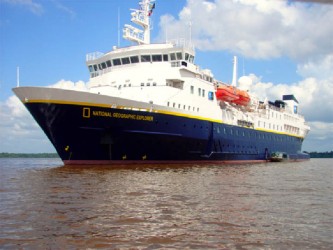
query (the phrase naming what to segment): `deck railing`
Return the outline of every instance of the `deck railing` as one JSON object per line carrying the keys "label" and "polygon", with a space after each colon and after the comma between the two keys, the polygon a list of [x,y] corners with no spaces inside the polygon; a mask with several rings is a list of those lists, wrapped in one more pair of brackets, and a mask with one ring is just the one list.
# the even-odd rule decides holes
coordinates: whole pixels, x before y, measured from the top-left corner
{"label": "deck railing", "polygon": [[86,59],[87,63],[89,61],[95,60],[102,57],[104,54],[105,53],[99,52],[91,52],[93,53],[89,53],[86,55]]}

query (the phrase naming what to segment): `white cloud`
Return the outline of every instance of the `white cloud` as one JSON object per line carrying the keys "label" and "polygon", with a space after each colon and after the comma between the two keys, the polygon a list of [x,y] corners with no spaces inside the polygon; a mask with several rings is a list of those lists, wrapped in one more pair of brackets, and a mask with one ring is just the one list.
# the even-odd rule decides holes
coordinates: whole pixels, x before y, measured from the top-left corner
{"label": "white cloud", "polygon": [[[330,53],[317,60],[315,60],[309,61],[303,64],[299,64],[297,68],[297,72],[304,77],[308,77],[310,76],[315,77],[318,79],[326,79],[333,78],[333,53]],[[332,42],[333,44],[333,40],[332,38]]]}
{"label": "white cloud", "polygon": [[191,23],[192,40],[197,48],[201,50],[225,50],[248,58],[263,59],[279,58],[285,56],[290,58],[298,64],[300,73],[305,74],[308,67],[315,73],[317,62],[324,62],[329,63],[325,72],[332,71],[332,62],[333,40],[331,34],[333,34],[333,12],[333,5],[318,4],[312,5],[307,5],[303,3],[292,3],[285,1],[241,0],[228,1],[222,0],[209,1],[205,0],[188,0],[186,5],[176,18],[168,14],[161,17],[159,39],[164,41],[166,35],[168,39],[183,38],[190,39],[189,23]]}
{"label": "white cloud", "polygon": [[52,152],[51,146],[46,137],[28,112],[23,105],[16,96],[11,96],[4,103],[0,103],[0,128],[1,126],[0,135],[0,152],[22,152],[28,149],[30,153],[39,152],[34,150],[37,144],[40,150],[44,149]]}
{"label": "white cloud", "polygon": [[333,150],[333,123],[313,122],[309,122],[311,129],[307,139],[304,142],[303,146],[303,150],[310,151],[324,152]]}
{"label": "white cloud", "polygon": [[[44,133],[24,106],[16,96],[11,96],[4,102],[0,103],[0,152],[29,153],[51,152],[55,152],[55,150]],[[74,82],[62,80],[48,87],[67,89],[85,91],[87,90],[86,84],[82,81]]]}
{"label": "white cloud", "polygon": [[71,90],[88,91],[88,88],[86,83],[82,81],[75,82],[69,81],[62,79],[56,83],[49,86],[49,87],[54,88],[58,88]]}
{"label": "white cloud", "polygon": [[294,94],[300,104],[300,112],[305,116],[307,121],[314,122],[324,122],[333,123],[333,78],[323,80],[314,78],[307,78],[299,82],[290,85],[284,84],[274,84],[270,82],[262,82],[261,79],[253,74],[247,76],[252,79],[252,84],[249,85],[249,90],[262,100],[266,97],[273,101],[282,98],[282,95]]}
{"label": "white cloud", "polygon": [[252,83],[247,81],[246,84],[250,91],[256,95],[263,101],[266,96],[272,101],[280,99],[281,101],[282,95],[289,94],[294,94],[300,104],[299,111],[301,115],[304,115],[307,122],[311,128],[311,130],[307,137],[303,146],[303,150],[312,151],[329,151],[333,150],[333,82],[333,78],[325,79],[307,78],[297,83],[291,85],[283,84],[274,84],[270,82],[262,82],[261,79],[253,74],[247,76],[252,79]]}
{"label": "white cloud", "polygon": [[[37,15],[40,15],[44,13],[44,6],[39,3],[38,3],[34,0],[0,0],[0,2],[6,3],[15,6],[19,6],[27,9],[33,13]],[[72,18],[74,18],[76,16],[76,12],[64,4],[59,0],[50,0],[48,1],[52,2],[57,9],[67,14]]]}
{"label": "white cloud", "polygon": [[66,13],[72,18],[74,18],[76,16],[76,12],[75,12],[71,9],[59,1],[57,0],[53,0],[51,1],[55,4],[56,8],[57,8],[65,13]]}
{"label": "white cloud", "polygon": [[26,8],[33,13],[39,15],[43,13],[44,11],[44,10],[41,4],[37,3],[33,0],[2,0],[2,2],[3,2],[14,5],[21,6]]}

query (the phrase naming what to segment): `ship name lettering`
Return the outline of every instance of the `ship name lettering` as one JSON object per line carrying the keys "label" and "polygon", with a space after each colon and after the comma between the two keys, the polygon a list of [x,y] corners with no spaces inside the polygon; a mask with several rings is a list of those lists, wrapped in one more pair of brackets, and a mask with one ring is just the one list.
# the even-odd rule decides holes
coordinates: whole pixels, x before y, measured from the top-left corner
{"label": "ship name lettering", "polygon": [[139,120],[144,121],[148,121],[152,122],[153,120],[153,116],[140,115],[121,113],[114,113],[111,115],[115,118],[124,119]]}
{"label": "ship name lettering", "polygon": [[153,116],[138,115],[137,116],[137,120],[149,121],[153,121]]}
{"label": "ship name lettering", "polygon": [[99,111],[93,111],[92,114],[93,112],[93,116],[98,116],[109,117],[113,116],[111,114],[111,112]]}
{"label": "ship name lettering", "polygon": [[136,119],[136,115],[132,114],[117,113],[113,113],[113,117],[115,118],[126,119],[131,119],[135,120]]}
{"label": "ship name lettering", "polygon": [[121,119],[128,119],[133,120],[146,121],[153,122],[154,118],[153,116],[144,115],[140,115],[125,113],[113,113],[106,111],[94,110],[96,111],[92,111],[92,115],[94,116],[101,117],[107,117]]}

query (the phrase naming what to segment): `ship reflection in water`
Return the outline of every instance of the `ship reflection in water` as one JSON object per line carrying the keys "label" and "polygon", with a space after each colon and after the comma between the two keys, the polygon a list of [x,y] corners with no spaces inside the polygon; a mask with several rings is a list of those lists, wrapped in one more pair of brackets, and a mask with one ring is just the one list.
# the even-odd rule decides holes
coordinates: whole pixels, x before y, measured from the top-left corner
{"label": "ship reflection in water", "polygon": [[328,249],[332,246],[332,177],[331,160],[314,160],[297,163],[271,163],[254,165],[196,166],[159,166],[122,167],[111,169],[107,167],[55,167],[62,162],[55,160],[0,160],[0,248],[37,249],[183,249],[285,249],[289,248]]}

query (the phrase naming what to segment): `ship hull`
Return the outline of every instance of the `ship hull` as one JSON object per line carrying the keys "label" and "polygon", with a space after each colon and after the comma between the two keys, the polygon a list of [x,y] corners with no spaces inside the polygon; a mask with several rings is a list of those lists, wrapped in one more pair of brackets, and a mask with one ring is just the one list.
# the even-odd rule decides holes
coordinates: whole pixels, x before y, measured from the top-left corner
{"label": "ship hull", "polygon": [[[18,95],[27,108],[54,146],[58,154],[66,165],[81,164],[120,164],[151,163],[191,163],[195,162],[208,163],[212,162],[231,163],[259,162],[268,160],[271,152],[283,151],[288,153],[293,160],[302,160],[308,158],[305,154],[300,154],[303,138],[257,130],[253,128],[234,126],[206,119],[202,119],[172,112],[160,112],[144,109],[127,109],[118,105],[109,105],[94,103],[85,103],[74,101],[64,101],[52,97],[52,91],[48,91],[48,99],[37,98],[38,93],[30,98]],[[27,96],[29,91],[23,91]],[[98,98],[94,94],[92,99]]]}

